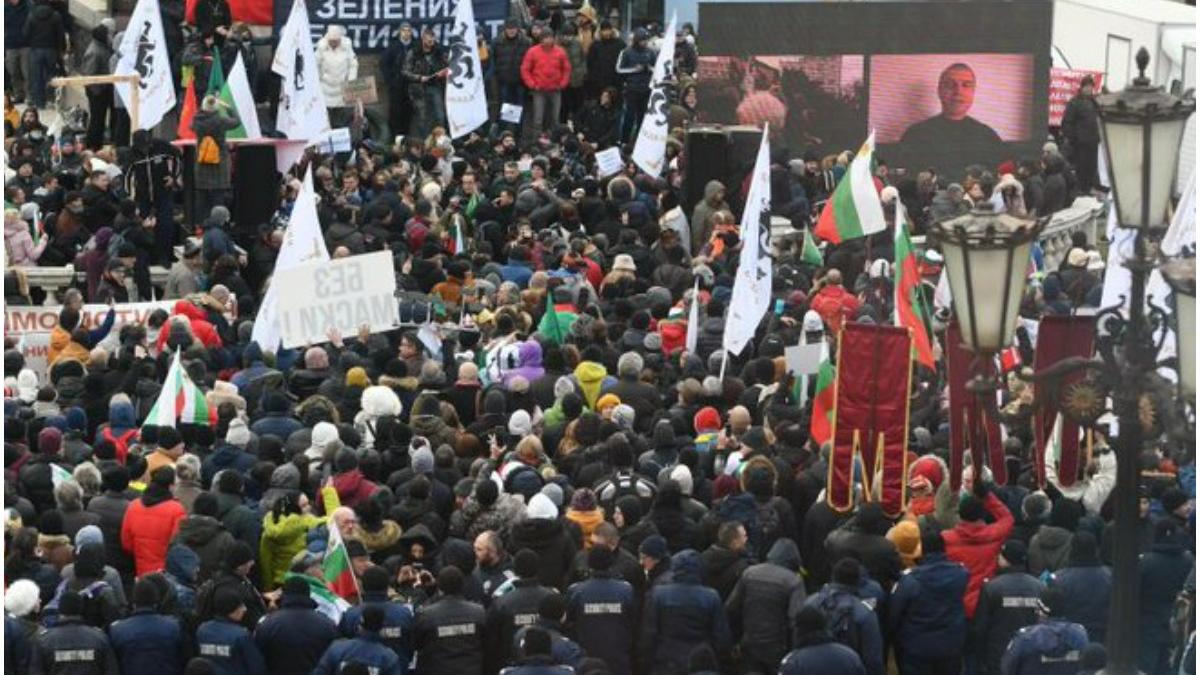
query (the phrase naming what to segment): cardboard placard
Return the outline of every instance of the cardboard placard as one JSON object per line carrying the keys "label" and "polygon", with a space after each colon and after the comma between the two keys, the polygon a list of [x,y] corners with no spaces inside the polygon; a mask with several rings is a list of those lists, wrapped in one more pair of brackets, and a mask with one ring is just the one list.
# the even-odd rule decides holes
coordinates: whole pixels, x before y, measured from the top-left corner
{"label": "cardboard placard", "polygon": [[523,112],[523,106],[507,103],[503,103],[500,112],[500,117],[502,121],[520,125]]}
{"label": "cardboard placard", "polygon": [[595,155],[599,176],[601,178],[617,174],[625,167],[618,147],[614,146],[599,152]]}
{"label": "cardboard placard", "polygon": [[331,129],[327,135],[311,144],[321,153],[335,154],[351,151],[353,147],[350,129],[346,127]]}
{"label": "cardboard placard", "polygon": [[787,371],[795,376],[812,375],[819,371],[824,343],[818,342],[785,347],[785,356]]}
{"label": "cardboard placard", "polygon": [[374,76],[368,76],[344,83],[342,93],[343,102],[348,105],[359,102],[365,105],[373,104],[378,101],[378,95]]}
{"label": "cardboard placard", "polygon": [[309,263],[277,271],[274,281],[282,291],[278,297],[278,314],[284,348],[292,348],[326,341],[329,329],[336,328],[343,335],[355,335],[363,324],[368,325],[372,333],[391,330],[399,326],[398,304],[395,297],[396,281],[390,252],[382,251],[324,262]]}

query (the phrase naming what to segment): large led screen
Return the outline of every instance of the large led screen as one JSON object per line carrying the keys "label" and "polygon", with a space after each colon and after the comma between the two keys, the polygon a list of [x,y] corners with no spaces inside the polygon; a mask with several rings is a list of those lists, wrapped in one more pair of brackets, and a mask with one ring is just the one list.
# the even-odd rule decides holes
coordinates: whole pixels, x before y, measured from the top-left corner
{"label": "large led screen", "polygon": [[992,167],[1006,160],[1036,155],[1046,134],[1052,3],[1031,1],[1024,2],[766,3],[744,4],[700,3],[704,51],[698,71],[700,117],[707,123],[770,125],[774,135],[795,157],[810,151],[822,156],[855,149],[873,129],[880,157],[892,165],[917,170],[932,166],[949,180],[958,180],[964,167],[972,163]]}

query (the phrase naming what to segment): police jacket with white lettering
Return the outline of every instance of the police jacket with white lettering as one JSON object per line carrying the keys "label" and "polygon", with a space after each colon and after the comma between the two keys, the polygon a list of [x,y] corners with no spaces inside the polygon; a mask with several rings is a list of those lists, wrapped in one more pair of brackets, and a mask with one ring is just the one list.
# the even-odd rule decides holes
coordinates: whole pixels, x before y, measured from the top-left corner
{"label": "police jacket with white lettering", "polygon": [[103,631],[83,623],[79,616],[62,616],[55,627],[42,630],[36,634],[30,656],[29,673],[52,675],[117,675],[119,671],[117,660]]}
{"label": "police jacket with white lettering", "polygon": [[486,623],[488,672],[493,672],[511,661],[512,653],[510,649],[515,634],[519,629],[536,623],[539,617],[538,606],[544,598],[558,592],[540,584],[536,577],[529,579],[516,579],[511,582],[512,589],[500,596],[494,599],[487,613]]}
{"label": "police jacket with white lettering", "polygon": [[358,636],[363,612],[367,606],[378,606],[384,611],[384,624],[379,636],[383,644],[394,651],[400,657],[402,672],[411,661],[413,649],[412,644],[412,633],[415,622],[414,613],[408,605],[390,601],[385,593],[371,592],[364,591],[361,603],[350,608],[343,614],[339,627],[342,635],[347,638]]}
{"label": "police jacket with white lettering", "polygon": [[149,608],[140,608],[133,611],[129,617],[114,623],[108,628],[111,645],[120,664],[122,675],[166,675],[182,673],[186,663],[186,644],[182,625],[177,617],[165,614],[160,614]]}
{"label": "police jacket with white lettering", "polygon": [[1038,599],[1045,585],[1035,577],[1020,570],[1008,568],[999,571],[997,576],[987,581],[982,587],[971,631],[974,648],[980,650],[983,672],[992,675],[1000,672],[1000,662],[1008,645],[1017,631],[1024,627],[1037,623],[1037,611]]}
{"label": "police jacket with white lettering", "polygon": [[196,633],[196,639],[198,655],[210,661],[214,664],[217,675],[265,675],[267,671],[263,657],[247,629],[222,617],[206,621],[199,626]]}
{"label": "police jacket with white lettering", "polygon": [[484,641],[485,611],[481,605],[464,599],[460,596],[443,596],[418,609],[414,634],[417,657],[417,670],[424,675],[475,675],[482,672],[484,657]]}
{"label": "police jacket with white lettering", "polygon": [[1005,675],[1073,675],[1080,670],[1079,653],[1088,643],[1088,635],[1083,625],[1059,619],[1050,619],[1043,623],[1023,628],[1018,631],[1002,660],[1001,672]]}
{"label": "police jacket with white lettering", "polygon": [[590,579],[571,585],[567,591],[568,608],[567,625],[582,647],[590,656],[603,659],[615,675],[629,674],[632,670],[631,656],[633,651],[634,637],[633,631],[637,618],[635,595],[632,585],[617,576],[611,568],[609,570],[595,571]]}
{"label": "police jacket with white lettering", "polygon": [[328,648],[311,675],[335,675],[341,671],[344,664],[356,663],[367,666],[376,675],[404,675],[407,664],[402,663],[396,653],[383,644],[378,633],[370,632],[363,632],[355,639],[338,639]]}
{"label": "police jacket with white lettering", "polygon": [[316,611],[316,604],[309,596],[283,595],[280,610],[267,615],[254,630],[254,640],[271,671],[276,673],[295,672],[309,672],[315,667],[330,644],[339,637],[337,626],[326,616]]}
{"label": "police jacket with white lettering", "polygon": [[720,658],[731,648],[732,639],[723,604],[716,591],[701,584],[700,571],[700,554],[693,549],[686,549],[672,556],[673,583],[659,586],[649,592],[646,603],[646,614],[642,619],[642,656],[655,673],[686,673],[689,656],[698,644],[707,643]]}

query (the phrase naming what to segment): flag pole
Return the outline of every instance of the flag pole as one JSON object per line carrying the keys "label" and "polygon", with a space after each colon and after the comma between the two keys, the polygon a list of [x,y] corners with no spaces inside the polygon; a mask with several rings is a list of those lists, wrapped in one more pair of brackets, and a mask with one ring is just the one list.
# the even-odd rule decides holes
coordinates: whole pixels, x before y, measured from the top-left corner
{"label": "flag pole", "polygon": [[719,373],[719,380],[723,381],[725,376],[726,368],[729,358],[729,354],[728,350],[724,350],[723,356]]}

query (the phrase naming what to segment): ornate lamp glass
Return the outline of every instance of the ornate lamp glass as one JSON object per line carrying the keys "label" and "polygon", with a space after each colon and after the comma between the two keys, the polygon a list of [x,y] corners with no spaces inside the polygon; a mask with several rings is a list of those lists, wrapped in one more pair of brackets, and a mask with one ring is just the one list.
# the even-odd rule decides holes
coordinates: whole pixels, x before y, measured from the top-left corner
{"label": "ornate lamp glass", "polygon": [[1120,227],[1139,229],[1152,229],[1164,226],[1186,121],[1195,110],[1195,101],[1174,96],[1151,84],[1145,73],[1150,54],[1142,47],[1136,57],[1140,74],[1127,88],[1118,93],[1097,96],[1101,130]]}
{"label": "ornate lamp glass", "polygon": [[930,233],[931,239],[941,247],[952,293],[954,310],[967,348],[975,354],[995,353],[1009,345],[1013,335],[1025,284],[1032,246],[1044,225],[1042,221],[1028,220],[993,212],[992,204],[984,202],[967,214],[935,223]]}

